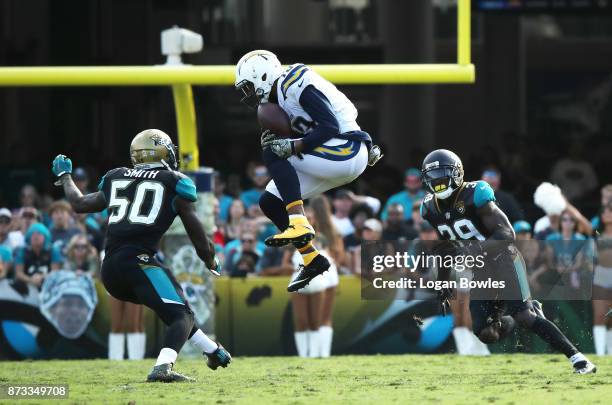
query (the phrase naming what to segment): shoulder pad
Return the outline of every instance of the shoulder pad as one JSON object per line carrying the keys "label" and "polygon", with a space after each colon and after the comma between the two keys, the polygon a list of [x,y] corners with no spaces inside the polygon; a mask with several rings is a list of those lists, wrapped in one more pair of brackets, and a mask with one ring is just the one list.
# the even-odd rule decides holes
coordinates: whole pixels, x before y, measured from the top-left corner
{"label": "shoulder pad", "polygon": [[491,187],[487,182],[480,180],[482,181],[471,182],[470,184],[474,189],[473,200],[475,207],[479,208],[485,205],[489,202],[495,202],[496,200],[493,189]]}
{"label": "shoulder pad", "polygon": [[120,168],[115,168],[108,171],[101,179],[98,185],[97,189],[101,192],[103,188],[105,183],[105,179],[110,177],[114,175],[115,174],[127,169],[128,168],[122,167],[118,167]]}
{"label": "shoulder pad", "polygon": [[192,179],[182,173],[178,172],[173,172],[177,178],[177,182],[175,186],[175,190],[178,195],[186,200],[194,202],[197,201],[196,187]]}
{"label": "shoulder pad", "polygon": [[[309,69],[306,65],[300,64],[294,64],[296,65],[291,65],[282,81],[279,86],[282,94],[285,99],[288,97],[289,91],[291,89],[303,90],[304,86],[299,83]],[[298,99],[300,94],[297,94]],[[299,90],[298,93],[302,93]]]}

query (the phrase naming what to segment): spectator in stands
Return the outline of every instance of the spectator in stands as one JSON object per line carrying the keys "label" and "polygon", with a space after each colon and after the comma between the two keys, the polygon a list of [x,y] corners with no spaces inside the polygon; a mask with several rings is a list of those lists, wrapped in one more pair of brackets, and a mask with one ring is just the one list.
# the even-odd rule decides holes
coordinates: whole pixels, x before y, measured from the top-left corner
{"label": "spectator in stands", "polygon": [[20,231],[12,230],[13,225],[13,216],[10,210],[6,208],[0,208],[0,246],[4,247],[12,254],[13,251],[24,244],[24,238]]}
{"label": "spectator in stands", "polygon": [[[561,232],[561,215],[555,215],[551,214],[538,219],[534,227],[536,232],[535,239],[540,240],[546,240],[549,235]],[[581,214],[579,210],[568,201],[566,201],[565,209],[576,222],[576,231],[581,234],[586,235],[591,235],[593,231],[591,223],[588,219]]]}
{"label": "spectator in stands", "polygon": [[600,214],[596,216],[591,219],[591,224],[594,231],[602,232],[603,228],[603,225],[601,221],[601,214],[608,204],[612,202],[612,184],[607,184],[601,188],[600,201]]}
{"label": "spectator in stands", "polygon": [[255,275],[260,255],[256,250],[257,245],[257,240],[255,234],[249,231],[246,231],[241,234],[240,241],[240,249],[232,249],[226,257],[225,266],[225,270],[230,277],[246,277],[249,275]]}
{"label": "spectator in stands", "polygon": [[332,202],[334,211],[332,219],[337,230],[344,237],[354,232],[355,230],[354,226],[349,216],[353,203],[352,199],[350,197],[350,191],[346,189],[337,189]]}
{"label": "spectator in stands", "polygon": [[218,172],[215,172],[214,177],[214,193],[219,203],[219,219],[223,222],[227,222],[229,217],[229,212],[233,199],[230,195],[225,194],[226,184],[225,178]]}
{"label": "spectator in stands", "polygon": [[317,235],[315,241],[321,252],[328,257],[333,264],[328,271],[321,276],[325,282],[322,299],[321,312],[321,319],[319,325],[318,333],[320,357],[330,357],[333,338],[333,326],[332,317],[336,293],[336,288],[339,282],[338,273],[338,268],[346,262],[346,254],[342,237],[336,228],[332,219],[331,206],[327,197],[322,195],[312,199],[308,207],[309,215],[313,222],[309,222],[317,229]]}
{"label": "spectator in stands", "polygon": [[367,207],[371,213],[370,213],[368,217],[372,217],[380,210],[381,204],[380,200],[371,196],[357,195],[353,192],[347,189],[339,189],[335,192],[333,202],[334,212],[332,219],[336,228],[343,238],[344,237],[355,232],[355,222],[351,217],[351,213],[359,210],[358,207]]}
{"label": "spectator in stands", "polygon": [[416,168],[410,168],[405,173],[405,177],[404,184],[405,190],[391,196],[387,201],[381,215],[383,221],[387,219],[389,207],[394,204],[399,204],[403,206],[404,210],[404,220],[410,220],[411,216],[413,203],[417,200],[421,200],[425,194],[422,188],[421,171]]}
{"label": "spectator in stands", "polygon": [[553,167],[550,176],[553,183],[559,186],[568,200],[574,203],[581,198],[586,196],[597,187],[598,183],[597,176],[591,163],[584,158],[584,145],[579,141],[577,141],[570,146],[569,156],[558,160]]}
{"label": "spectator in stands", "polygon": [[384,227],[382,235],[382,239],[391,241],[398,240],[414,240],[418,235],[417,231],[405,222],[404,206],[398,203],[392,203],[387,210],[387,218],[384,222]]}
{"label": "spectator in stands", "polygon": [[246,211],[244,203],[241,199],[234,199],[230,207],[229,212],[228,220],[224,226],[224,238],[226,244],[231,241],[237,238],[240,232],[240,228],[245,220]]}
{"label": "spectator in stands", "polygon": [[75,214],[76,222],[76,226],[80,231],[80,233],[85,234],[88,240],[93,246],[96,250],[101,251],[103,248],[104,234],[98,222],[94,218],[93,216],[85,214]]}
{"label": "spectator in stands", "polygon": [[522,209],[513,195],[505,191],[500,189],[501,183],[501,173],[496,167],[487,167],[482,174],[481,179],[489,184],[494,191],[496,202],[499,207],[507,216],[510,222],[510,224],[523,219],[524,215]]}
{"label": "spectator in stands", "polygon": [[[584,262],[588,247],[585,236],[578,232],[578,222],[572,210],[566,208],[560,215],[560,231],[551,234],[547,236],[546,240],[550,242],[553,250],[553,262],[557,273],[561,275],[564,285],[569,285],[575,289],[579,289],[581,285],[581,276],[580,271]],[[561,241],[571,241],[575,243],[558,243]]]}
{"label": "spectator in stands", "polygon": [[72,173],[72,177],[77,187],[83,194],[87,194],[91,192],[89,189],[89,177],[85,169],[81,167],[76,167]]}
{"label": "spectator in stands", "polygon": [[25,236],[31,225],[39,222],[41,218],[37,209],[33,207],[24,207],[19,210],[18,214],[19,222],[19,229],[24,236]]}
{"label": "spectator in stands", "polygon": [[291,246],[280,249],[275,247],[266,247],[263,252],[262,256],[258,263],[259,268],[258,273],[261,276],[270,276],[291,275],[295,269],[289,259],[284,260],[285,255],[291,256],[285,253],[288,250],[292,250]]}
{"label": "spectator in stands", "polygon": [[261,195],[265,190],[265,188],[270,179],[269,174],[265,165],[259,164],[253,168],[251,175],[251,179],[253,183],[254,187],[250,189],[244,191],[240,194],[240,198],[244,204],[247,210],[250,206],[259,204],[259,199]]}
{"label": "spectator in stands", "polygon": [[245,219],[241,224],[237,238],[232,240],[226,244],[223,250],[223,255],[225,259],[222,269],[229,271],[233,268],[242,254],[243,242],[242,243],[243,236],[248,235],[254,238],[254,246],[248,250],[252,250],[260,257],[261,257],[265,248],[265,244],[257,239],[256,237],[258,229],[257,223],[253,220],[249,219]]}
{"label": "spectator in stands", "polygon": [[344,237],[345,250],[349,251],[353,249],[361,243],[362,239],[363,223],[368,219],[373,217],[374,215],[369,205],[363,204],[358,205],[354,205],[350,211],[349,218],[354,229],[352,233]]}
{"label": "spectator in stands", "polygon": [[74,271],[78,274],[88,274],[93,277],[96,276],[100,266],[98,252],[94,246],[89,241],[86,235],[82,234],[77,234],[72,237],[66,248],[66,259],[64,267],[65,269]]}
{"label": "spectator in stands", "polygon": [[531,289],[534,294],[538,294],[542,289],[542,283],[547,284],[552,281],[548,279],[547,273],[553,266],[547,253],[546,246],[542,243],[533,239],[532,228],[530,224],[526,221],[521,220],[514,223],[513,227],[516,237],[516,244],[524,259]]}
{"label": "spectator in stands", "polygon": [[48,229],[42,223],[36,223],[31,226],[26,234],[25,240],[26,242],[25,246],[17,249],[15,255],[15,276],[17,280],[26,283],[31,284],[37,288],[40,288],[46,276],[50,271],[60,269],[63,259],[59,250],[51,244],[51,235]]}
{"label": "spectator in stands", "polygon": [[25,184],[20,191],[20,207],[31,207],[38,208],[39,204],[39,197],[38,193],[36,189],[33,185],[29,184]]}
{"label": "spectator in stands", "polygon": [[600,217],[601,225],[601,231],[597,238],[597,264],[595,267],[593,281],[593,299],[592,303],[593,311],[593,337],[596,354],[612,356],[612,317],[606,318],[606,314],[612,307],[612,201],[609,201],[604,207]]}
{"label": "spectator in stands", "polygon": [[53,203],[50,208],[49,211],[52,221],[52,226],[50,230],[53,245],[59,249],[63,253],[65,253],[64,249],[73,236],[81,233],[81,230],[72,224],[74,221],[72,216],[73,212],[71,205],[64,200],[58,200]]}
{"label": "spectator in stands", "polygon": [[[370,218],[365,221],[363,225],[362,238],[365,241],[377,241],[381,239],[383,229],[382,225],[380,221],[374,218]],[[351,273],[356,274],[361,274],[361,245],[359,245],[349,253],[349,260]]]}

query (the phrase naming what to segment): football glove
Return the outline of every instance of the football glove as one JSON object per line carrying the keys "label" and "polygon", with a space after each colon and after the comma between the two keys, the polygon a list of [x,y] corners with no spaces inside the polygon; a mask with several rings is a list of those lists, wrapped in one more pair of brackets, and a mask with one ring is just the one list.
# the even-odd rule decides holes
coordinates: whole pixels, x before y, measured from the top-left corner
{"label": "football glove", "polygon": [[377,145],[372,145],[371,149],[369,150],[368,161],[368,166],[372,167],[373,166],[384,156],[382,153],[381,148]]}
{"label": "football glove", "polygon": [[262,149],[269,148],[274,153],[278,156],[284,159],[288,158],[294,154],[295,150],[294,144],[290,139],[279,138],[268,130],[267,130],[262,133],[261,142]]}
{"label": "football glove", "polygon": [[71,160],[64,155],[60,154],[53,160],[52,165],[52,170],[53,174],[59,178],[65,174],[72,174],[72,164]]}

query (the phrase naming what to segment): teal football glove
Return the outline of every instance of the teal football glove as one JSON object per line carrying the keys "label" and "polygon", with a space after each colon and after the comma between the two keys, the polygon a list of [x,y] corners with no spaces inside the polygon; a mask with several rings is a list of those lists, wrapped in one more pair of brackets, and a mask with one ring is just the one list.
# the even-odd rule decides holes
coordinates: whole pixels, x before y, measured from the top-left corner
{"label": "teal football glove", "polygon": [[53,174],[59,178],[65,174],[72,174],[72,164],[71,160],[64,155],[60,154],[53,161],[52,166],[52,170]]}

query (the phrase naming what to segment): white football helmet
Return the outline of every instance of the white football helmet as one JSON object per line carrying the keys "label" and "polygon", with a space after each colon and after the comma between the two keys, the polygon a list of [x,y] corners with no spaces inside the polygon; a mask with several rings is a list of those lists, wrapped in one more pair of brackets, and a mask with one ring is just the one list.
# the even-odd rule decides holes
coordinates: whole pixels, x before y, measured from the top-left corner
{"label": "white football helmet", "polygon": [[269,96],[275,81],[280,77],[284,70],[280,62],[274,53],[266,50],[254,50],[244,55],[236,65],[235,88],[243,94],[241,102],[252,108],[256,108],[261,103],[268,102]]}

